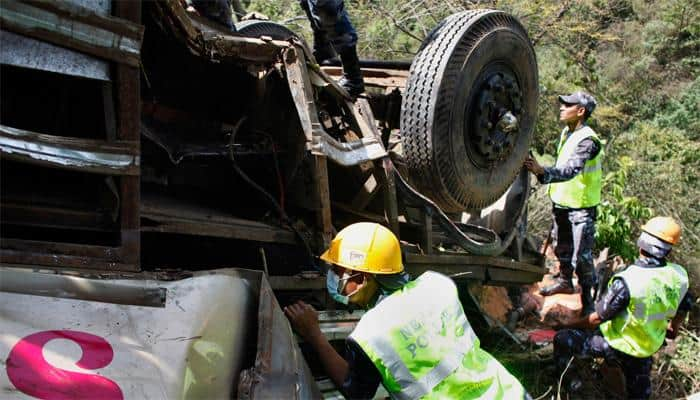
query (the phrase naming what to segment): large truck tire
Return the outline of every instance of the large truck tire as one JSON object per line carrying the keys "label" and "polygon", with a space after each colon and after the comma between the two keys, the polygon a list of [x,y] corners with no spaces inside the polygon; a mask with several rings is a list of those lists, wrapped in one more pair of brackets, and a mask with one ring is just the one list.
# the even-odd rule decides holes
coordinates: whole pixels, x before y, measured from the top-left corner
{"label": "large truck tire", "polygon": [[412,63],[401,109],[401,129],[410,182],[447,212],[460,212],[466,209],[481,209],[496,201],[508,188],[518,173],[527,155],[534,128],[538,95],[538,79],[535,53],[524,28],[513,16],[496,10],[472,10],[453,15],[444,20],[429,34]]}

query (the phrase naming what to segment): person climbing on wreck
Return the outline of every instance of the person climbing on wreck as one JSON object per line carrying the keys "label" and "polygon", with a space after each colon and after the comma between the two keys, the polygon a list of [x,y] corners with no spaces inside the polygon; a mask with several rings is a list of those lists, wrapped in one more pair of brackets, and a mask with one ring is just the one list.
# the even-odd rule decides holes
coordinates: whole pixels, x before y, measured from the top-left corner
{"label": "person climbing on wreck", "polygon": [[356,47],[358,38],[357,34],[345,9],[344,0],[300,0],[300,5],[305,12],[312,28],[314,37],[313,54],[317,62],[321,64],[334,58],[339,54],[343,70],[343,76],[338,83],[354,97],[364,92],[364,82]]}
{"label": "person climbing on wreck", "polygon": [[403,266],[399,241],[389,229],[376,223],[355,223],[339,232],[321,258],[331,265],[327,274],[327,290],[336,301],[368,309],[346,341],[346,354],[345,359],[332,347],[319,328],[318,315],[313,307],[301,301],[285,307],[284,311],[292,326],[318,354],[327,374],[344,395],[353,399],[373,398],[380,382],[394,399],[438,398],[449,399],[530,399],[522,385],[492,356],[482,349],[460,303],[456,286],[450,278],[437,272],[427,271],[411,282]]}

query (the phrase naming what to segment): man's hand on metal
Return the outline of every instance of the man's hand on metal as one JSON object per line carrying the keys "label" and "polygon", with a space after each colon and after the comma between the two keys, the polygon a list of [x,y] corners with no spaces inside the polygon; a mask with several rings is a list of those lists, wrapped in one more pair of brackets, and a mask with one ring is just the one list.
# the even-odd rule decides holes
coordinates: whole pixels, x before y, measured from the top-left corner
{"label": "man's hand on metal", "polygon": [[284,312],[296,332],[308,342],[310,342],[318,335],[322,335],[319,325],[318,312],[311,306],[302,301],[298,301],[297,303],[284,307]]}
{"label": "man's hand on metal", "polygon": [[524,162],[524,166],[532,173],[539,176],[540,175],[544,174],[544,168],[538,163],[536,159],[531,156],[528,156],[526,160]]}

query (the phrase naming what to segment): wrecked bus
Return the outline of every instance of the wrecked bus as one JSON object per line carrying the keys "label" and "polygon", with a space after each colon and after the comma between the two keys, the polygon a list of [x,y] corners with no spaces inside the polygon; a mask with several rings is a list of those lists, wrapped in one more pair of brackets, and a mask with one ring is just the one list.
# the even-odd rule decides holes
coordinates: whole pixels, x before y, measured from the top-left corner
{"label": "wrecked bus", "polygon": [[335,341],[344,339],[361,313],[337,309],[325,292],[324,267],[317,258],[338,229],[356,221],[376,221],[390,228],[401,239],[404,264],[414,277],[430,268],[466,284],[517,285],[538,281],[544,273],[542,259],[526,236],[529,180],[521,168],[534,128],[538,90],[535,56],[525,30],[515,18],[497,10],[475,10],[449,16],[430,33],[413,61],[361,61],[368,93],[355,100],[335,83],[339,67],[317,65],[305,41],[283,26],[267,21],[242,21],[237,36],[220,30],[203,18],[187,12],[179,0],[135,1],[76,0],[58,3],[8,0],[0,2],[2,86],[0,121],[0,230],[2,359],[7,359],[1,381],[6,394],[37,396],[26,387],[49,387],[41,366],[69,371],[66,390],[83,390],[81,384],[116,384],[123,394],[163,397],[215,396],[307,398],[319,396],[327,382],[306,362],[278,305],[302,299],[321,309],[325,334]]}

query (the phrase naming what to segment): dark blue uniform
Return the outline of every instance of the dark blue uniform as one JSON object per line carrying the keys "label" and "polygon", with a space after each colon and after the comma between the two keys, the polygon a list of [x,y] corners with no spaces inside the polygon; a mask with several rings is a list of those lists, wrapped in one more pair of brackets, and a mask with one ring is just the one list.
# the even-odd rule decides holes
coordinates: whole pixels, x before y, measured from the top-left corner
{"label": "dark blue uniform", "polygon": [[[596,214],[596,207],[576,209],[566,208],[554,205],[553,209],[554,223],[552,235],[555,240],[555,253],[559,260],[561,276],[565,279],[571,279],[575,269],[581,286],[593,287],[596,283],[593,254]],[[539,182],[544,184],[562,182],[570,180],[582,171],[586,162],[595,158],[601,150],[601,145],[589,137],[579,143],[574,154],[563,167],[544,167],[544,174],[538,176]]]}
{"label": "dark blue uniform", "polygon": [[[652,357],[638,358],[623,353],[611,347],[598,329],[593,331],[574,329],[566,329],[558,332],[554,339],[554,353],[555,361],[560,372],[564,370],[572,355],[581,358],[601,357],[610,362],[617,362],[622,367],[626,380],[626,388],[628,399],[647,399],[651,394],[651,383],[650,374],[652,363]],[[617,315],[625,312],[630,300],[630,292],[622,279],[614,279],[612,284],[604,295],[595,305],[596,311],[603,322],[613,319]],[[666,261],[652,258],[641,258],[634,263],[640,267],[651,268],[664,267]],[[687,312],[692,308],[693,300],[691,294],[686,294],[678,308],[678,312]]]}
{"label": "dark blue uniform", "polygon": [[330,43],[337,52],[341,53],[344,49],[355,46],[357,42],[357,34],[351,22],[345,9],[343,0],[300,0],[301,7],[307,12],[314,33],[315,47],[317,48],[325,44]]}

